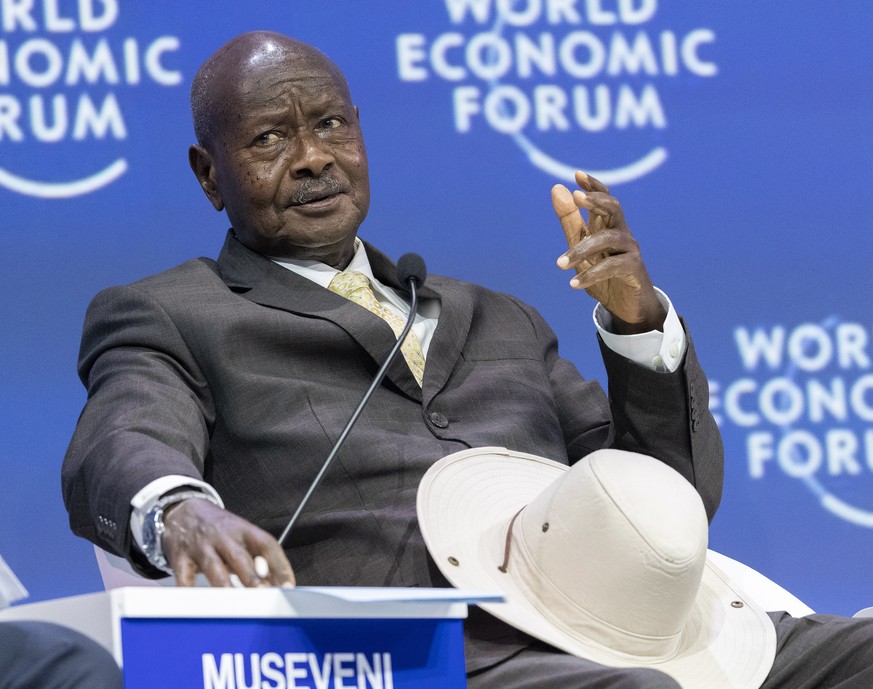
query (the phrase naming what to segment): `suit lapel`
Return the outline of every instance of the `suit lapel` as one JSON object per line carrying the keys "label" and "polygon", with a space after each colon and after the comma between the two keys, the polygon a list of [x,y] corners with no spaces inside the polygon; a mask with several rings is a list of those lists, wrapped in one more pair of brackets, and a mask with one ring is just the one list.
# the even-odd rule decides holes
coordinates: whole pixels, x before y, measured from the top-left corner
{"label": "suit lapel", "polygon": [[[432,275],[419,291],[419,298],[438,298],[441,303],[439,321],[428,350],[425,367],[423,390],[425,407],[433,397],[444,388],[460,356],[471,327],[475,303],[474,288],[469,284]],[[384,254],[365,242],[369,260],[375,276],[383,283],[405,292],[406,288],[397,281],[395,267]]]}
{"label": "suit lapel", "polygon": [[424,402],[426,407],[434,396],[445,387],[460,357],[471,327],[475,303],[475,297],[471,285],[433,275],[429,290],[438,295],[441,300],[441,309],[438,324],[429,347],[425,368]]}
{"label": "suit lapel", "polygon": [[[299,275],[278,265],[271,260],[246,248],[229,232],[217,262],[222,279],[235,292],[252,302],[304,316],[331,321],[344,330],[364,348],[378,367],[387,359],[396,339],[389,325],[379,317],[345,298],[335,294]],[[421,390],[402,357],[398,355],[388,371],[387,378],[405,393],[417,400],[421,400]]]}

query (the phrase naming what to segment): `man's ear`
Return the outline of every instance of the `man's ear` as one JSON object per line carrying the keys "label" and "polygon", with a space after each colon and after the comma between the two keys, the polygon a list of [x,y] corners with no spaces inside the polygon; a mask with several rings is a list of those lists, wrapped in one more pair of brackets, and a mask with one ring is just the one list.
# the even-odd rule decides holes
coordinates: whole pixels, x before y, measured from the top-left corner
{"label": "man's ear", "polygon": [[189,147],[189,164],[197,179],[205,193],[216,210],[220,211],[224,209],[224,204],[218,186],[215,166],[214,165],[210,154],[203,146],[195,144]]}
{"label": "man's ear", "polygon": [[355,104],[354,109],[355,115],[358,122],[359,124],[360,122],[360,116],[359,107]]}

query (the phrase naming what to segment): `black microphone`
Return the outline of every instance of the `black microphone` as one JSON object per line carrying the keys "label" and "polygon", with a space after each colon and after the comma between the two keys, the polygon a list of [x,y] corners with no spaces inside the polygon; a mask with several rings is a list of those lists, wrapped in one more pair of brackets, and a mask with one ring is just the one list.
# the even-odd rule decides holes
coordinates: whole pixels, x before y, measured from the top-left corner
{"label": "black microphone", "polygon": [[397,263],[396,273],[398,281],[405,285],[412,281],[416,281],[416,287],[420,287],[425,281],[427,274],[426,266],[423,259],[418,254],[412,253],[407,253],[400,257]]}
{"label": "black microphone", "polygon": [[418,295],[417,290],[425,281],[427,274],[424,261],[418,254],[406,253],[398,260],[396,273],[399,281],[406,286],[410,296],[410,311],[405,325],[394,346],[352,415],[316,477],[307,491],[278,540],[279,545],[283,547],[296,521],[312,494],[320,483],[339,450],[344,443],[349,433],[372,396],[383,380],[389,367],[396,357],[412,326],[417,310]]}

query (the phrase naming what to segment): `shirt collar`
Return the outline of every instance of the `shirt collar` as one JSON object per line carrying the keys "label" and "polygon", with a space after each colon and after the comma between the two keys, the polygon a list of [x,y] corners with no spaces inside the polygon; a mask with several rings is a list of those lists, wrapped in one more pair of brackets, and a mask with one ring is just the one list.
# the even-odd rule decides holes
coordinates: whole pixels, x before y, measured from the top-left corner
{"label": "shirt collar", "polygon": [[[334,276],[341,272],[333,267],[321,262],[310,260],[300,260],[270,257],[275,263],[304,277],[327,289]],[[376,285],[382,286],[375,278],[364,246],[360,239],[355,237],[355,251],[351,261],[345,270],[359,272],[365,275]]]}

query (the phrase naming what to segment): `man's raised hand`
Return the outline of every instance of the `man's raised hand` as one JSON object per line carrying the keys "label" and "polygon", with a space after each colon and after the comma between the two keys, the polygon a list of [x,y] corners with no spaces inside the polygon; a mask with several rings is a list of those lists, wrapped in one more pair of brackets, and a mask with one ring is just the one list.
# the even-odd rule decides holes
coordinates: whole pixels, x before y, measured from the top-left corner
{"label": "man's raised hand", "polygon": [[[621,335],[662,329],[666,313],[659,301],[641,256],[639,247],[626,223],[620,204],[603,183],[579,170],[575,176],[580,189],[572,193],[563,185],[554,185],[551,193],[554,210],[561,223],[569,248],[557,261],[559,268],[573,269],[576,273],[569,283],[575,289],[584,289],[614,316],[613,329]],[[582,208],[588,213],[587,223],[582,214]]]}

